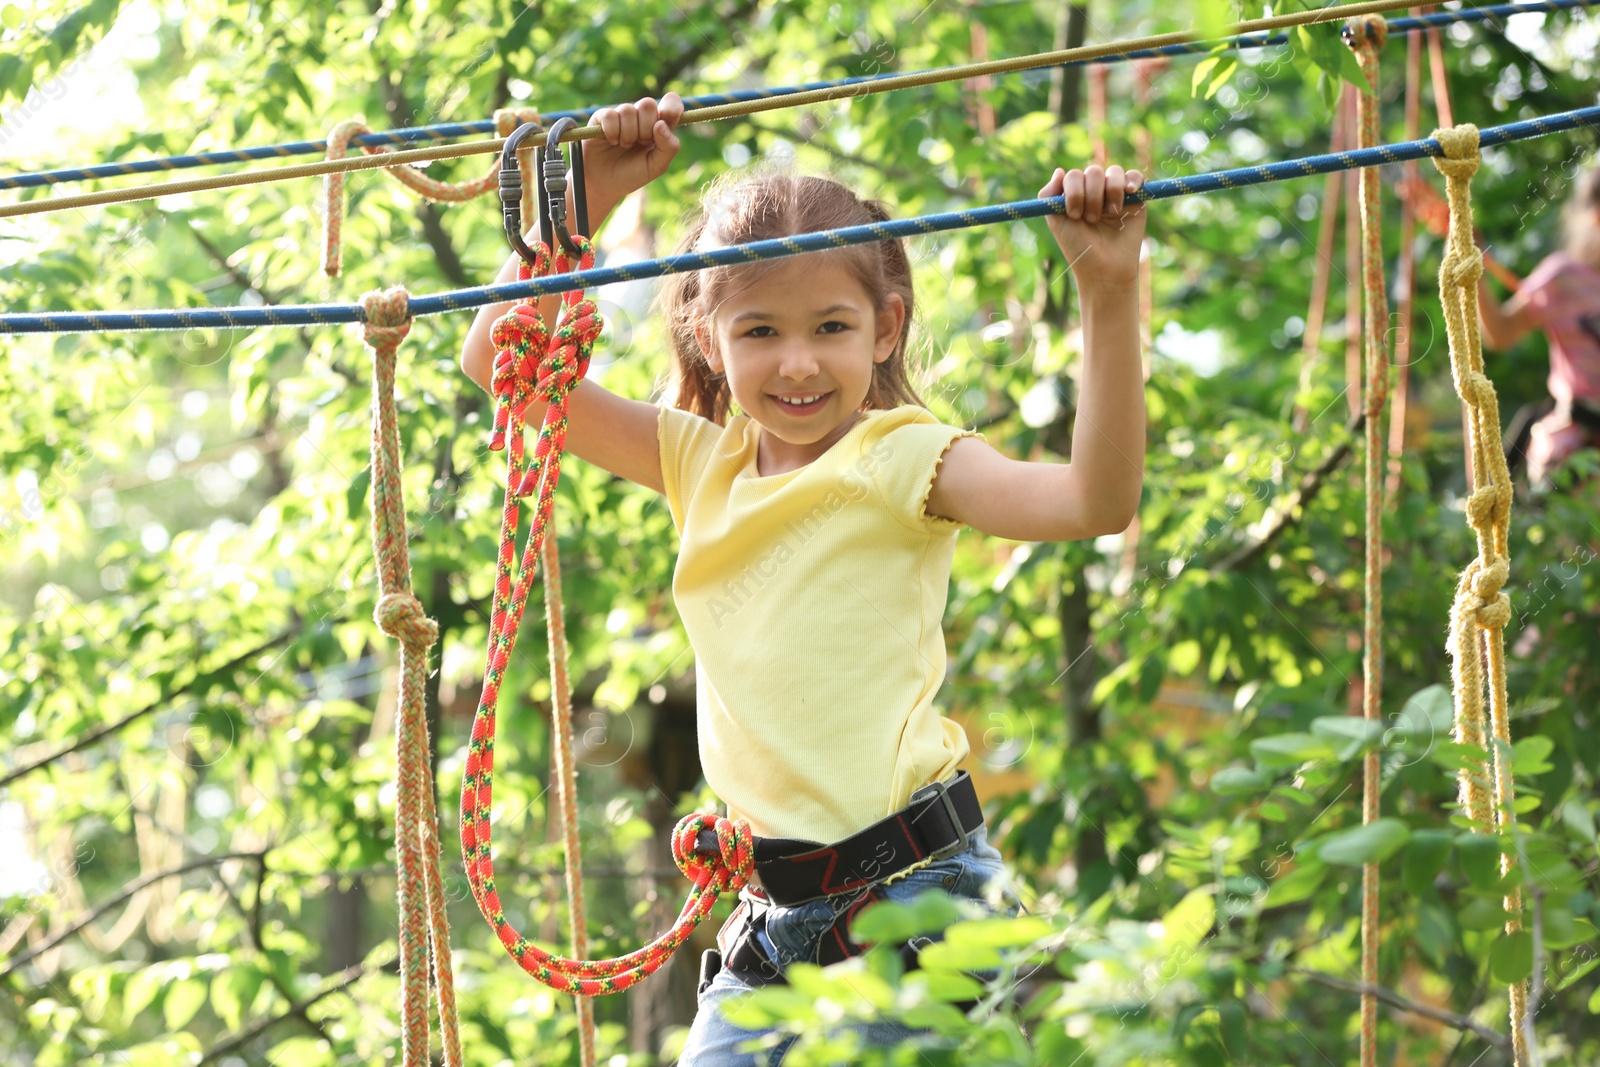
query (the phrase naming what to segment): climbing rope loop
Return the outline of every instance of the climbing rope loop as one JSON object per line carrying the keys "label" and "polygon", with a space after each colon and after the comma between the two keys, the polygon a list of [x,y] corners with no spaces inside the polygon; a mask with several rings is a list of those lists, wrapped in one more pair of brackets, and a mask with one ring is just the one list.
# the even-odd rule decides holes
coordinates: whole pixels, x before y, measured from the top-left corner
{"label": "climbing rope loop", "polygon": [[[544,539],[548,535],[568,426],[568,398],[586,373],[603,322],[593,301],[575,290],[564,295],[556,330],[548,331],[532,298],[515,306],[494,325],[491,336],[497,350],[492,382],[496,405],[490,448],[508,453],[498,566],[482,695],[474,721],[463,780],[461,807],[461,839],[468,879],[478,906],[511,956],[531,975],[555,990],[591,997],[625,990],[661,967],[712,909],[721,893],[742,889],[753,871],[753,832],[744,820],[727,820],[714,815],[693,814],[680,821],[673,834],[673,859],[693,885],[673,928],[646,946],[621,957],[596,961],[571,959],[543,950],[515,929],[505,914],[494,879],[491,820],[496,711],[501,686],[510,663]],[[541,244],[535,246],[536,260],[518,270],[521,281],[555,271],[592,270],[593,252],[586,238],[576,237],[582,256],[576,265]],[[515,546],[522,498],[535,498],[530,530],[519,562]],[[537,401],[546,405],[531,458],[525,444],[528,408]],[[697,853],[695,846],[700,831],[712,831],[718,844],[716,853]]]}

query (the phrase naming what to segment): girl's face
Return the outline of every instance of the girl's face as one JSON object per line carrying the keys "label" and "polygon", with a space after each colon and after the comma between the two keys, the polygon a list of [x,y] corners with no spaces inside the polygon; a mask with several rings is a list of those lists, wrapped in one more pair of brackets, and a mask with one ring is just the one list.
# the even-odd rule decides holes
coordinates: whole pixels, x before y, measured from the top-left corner
{"label": "girl's face", "polygon": [[904,302],[891,292],[880,310],[862,283],[842,264],[828,258],[807,256],[788,261],[721,303],[708,323],[701,321],[695,333],[713,371],[724,374],[735,402],[763,429],[794,449],[786,450],[793,461],[803,463],[818,457],[853,424],[870,388],[875,364],[887,361],[897,344],[905,318]]}

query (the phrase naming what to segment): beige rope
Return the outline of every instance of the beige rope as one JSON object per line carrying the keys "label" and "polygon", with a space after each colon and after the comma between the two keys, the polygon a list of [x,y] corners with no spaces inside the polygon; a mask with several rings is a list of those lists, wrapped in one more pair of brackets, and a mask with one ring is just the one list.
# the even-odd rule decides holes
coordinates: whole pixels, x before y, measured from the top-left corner
{"label": "beige rope", "polygon": [[[1379,175],[1375,168],[1363,168],[1358,177],[1364,322],[1365,378],[1362,394],[1365,416],[1365,547],[1362,702],[1364,720],[1371,724],[1381,721],[1383,659],[1382,594],[1382,559],[1383,461],[1382,416],[1388,398],[1390,365],[1386,336],[1389,315],[1384,276]],[[1360,1067],[1377,1067],[1377,998],[1370,990],[1378,985],[1380,874],[1377,862],[1363,863],[1361,938],[1361,967],[1364,989],[1360,999]],[[1367,83],[1356,95],[1358,148],[1369,148],[1379,143],[1378,55],[1387,38],[1387,26],[1380,17],[1367,16],[1350,20],[1345,31]],[[1362,823],[1369,826],[1380,818],[1380,762],[1376,748],[1364,754]]]}
{"label": "beige rope", "polygon": [[[1466,517],[1477,538],[1478,555],[1461,573],[1452,609],[1448,650],[1452,658],[1457,742],[1487,749],[1484,702],[1485,658],[1488,666],[1489,713],[1494,741],[1494,804],[1489,800],[1487,759],[1461,770],[1459,788],[1462,807],[1481,833],[1515,833],[1514,785],[1509,756],[1511,746],[1503,632],[1512,615],[1509,597],[1501,590],[1509,576],[1508,530],[1513,488],[1504,454],[1496,390],[1484,372],[1477,303],[1477,285],[1484,268],[1473,239],[1470,180],[1480,164],[1478,129],[1469,123],[1433,132],[1444,152],[1434,163],[1446,179],[1450,214],[1446,248],[1439,275],[1453,380],[1468,412],[1468,442],[1474,487],[1467,500]],[[1516,1064],[1528,1063],[1525,1028],[1528,990],[1525,981],[1510,987],[1510,1020]],[[1521,930],[1521,893],[1514,887],[1504,898],[1507,934]],[[1509,873],[1512,858],[1502,853],[1501,874]]]}
{"label": "beige rope", "polygon": [[[1034,69],[1200,40],[1197,31],[1181,31],[1089,46],[912,73],[877,80],[704,107],[685,112],[680,124],[701,123],[762,112],[983,76]],[[504,138],[456,144],[323,161],[73,196],[59,197],[0,207],[0,218],[12,217],[139,200],[184,193],[278,181],[343,171],[386,168],[416,162],[498,152],[503,148]],[[1365,3],[1336,6],[1241,22],[1222,29],[1221,36],[1229,37],[1401,9],[1410,6],[1416,0],[1371,0]],[[563,137],[563,143],[602,136],[598,127],[582,126]],[[531,147],[543,144],[542,136],[531,137],[524,143]]]}

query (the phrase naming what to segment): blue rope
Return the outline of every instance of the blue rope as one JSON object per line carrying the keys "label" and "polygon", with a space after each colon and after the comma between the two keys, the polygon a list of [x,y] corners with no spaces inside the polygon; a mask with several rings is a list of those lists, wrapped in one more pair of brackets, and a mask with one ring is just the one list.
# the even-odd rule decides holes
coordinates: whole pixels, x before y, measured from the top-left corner
{"label": "blue rope", "polygon": [[[418,317],[676,273],[782,257],[870,242],[1064,213],[1063,196],[1027,200],[793,236],[639,262],[416,297],[409,302],[409,314]],[[0,314],[0,334],[87,332],[353,323],[363,321],[360,305],[315,304],[122,312],[55,312],[39,314]],[[1150,201],[1444,155],[1438,140],[1425,139],[1150,182],[1132,199]],[[1488,147],[1581,128],[1600,127],[1600,106],[1594,106],[1480,130],[1480,146]]]}
{"label": "blue rope", "polygon": [[[161,158],[0,176],[0,189],[33,187],[141,173],[176,170],[230,162],[326,153],[327,140],[291,142],[252,148],[223,150]],[[1527,12],[1551,12],[1595,5],[1599,0],[1536,0],[1513,3],[1388,20],[1390,34],[1414,32],[1426,27],[1461,22],[1480,22]],[[1221,43],[1240,50],[1288,44],[1288,33],[1243,35],[1228,42],[1190,42],[1065,63],[1063,67],[1093,64],[1110,64],[1145,58],[1209,53]],[[493,120],[402,128],[351,137],[351,145],[405,145],[495,133]],[[869,82],[901,75],[899,71],[808,83],[797,86],[743,90],[685,98],[685,107],[698,108],[740,101],[778,97],[806,91]],[[552,112],[542,117],[550,121],[567,115],[586,122],[598,107]]]}

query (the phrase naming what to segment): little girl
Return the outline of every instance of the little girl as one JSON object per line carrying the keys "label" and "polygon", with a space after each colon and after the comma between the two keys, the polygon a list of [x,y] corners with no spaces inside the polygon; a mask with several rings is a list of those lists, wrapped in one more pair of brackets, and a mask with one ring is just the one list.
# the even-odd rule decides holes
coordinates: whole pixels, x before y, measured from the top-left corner
{"label": "little girl", "polygon": [[1585,447],[1600,447],[1600,168],[1598,164],[1581,175],[1565,214],[1567,247],[1546,257],[1503,306],[1492,296],[1485,279],[1480,279],[1480,306],[1484,341],[1493,348],[1508,349],[1533,328],[1541,328],[1548,338],[1550,362],[1548,387],[1555,409],[1532,426],[1526,450],[1530,486],[1545,487],[1549,473],[1571,454]]}
{"label": "little girl", "polygon": [[[1068,213],[1047,220],[1078,282],[1086,357],[1070,464],[1012,461],[969,431],[942,424],[923,407],[911,384],[906,347],[915,306],[911,267],[900,241],[888,241],[670,277],[663,296],[674,348],[674,401],[660,405],[622,398],[587,380],[571,393],[567,447],[586,460],[665,495],[681,541],[673,595],[696,655],[699,751],[707,783],[757,835],[756,874],[705,960],[698,1009],[679,1062],[685,1067],[727,1067],[780,1062],[790,1041],[752,1054],[740,1046],[762,1032],[737,1027],[716,1009],[731,996],[773,980],[795,960],[826,963],[862,952],[849,937],[849,919],[874,899],[908,900],[930,887],[1015,912],[990,900],[1006,873],[961,763],[970,752],[965,733],[932,704],[947,665],[942,625],[955,537],[962,525],[1000,537],[1030,541],[1090,538],[1126,529],[1140,501],[1146,434],[1136,294],[1144,209],[1124,198],[1143,183],[1136,170],[1055,170],[1039,196],[1064,195]],[[713,187],[680,250],[700,250],[887,219],[881,206],[828,179],[766,174]],[[604,138],[584,142],[589,202],[596,227],[620,199],[661,174],[677,152],[682,100],[670,94],[596,113]],[[481,309],[464,346],[462,368],[487,389],[495,355],[489,334],[504,305]],[[904,1040],[906,1030],[877,1022],[861,1035],[874,1045]],[[515,256],[499,279],[515,279]]]}

